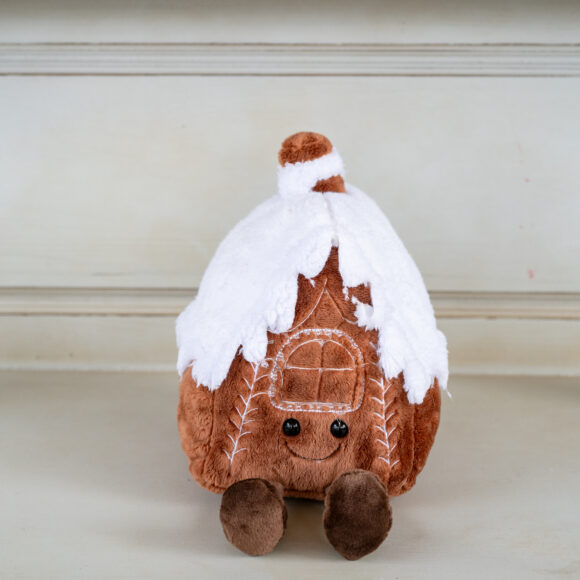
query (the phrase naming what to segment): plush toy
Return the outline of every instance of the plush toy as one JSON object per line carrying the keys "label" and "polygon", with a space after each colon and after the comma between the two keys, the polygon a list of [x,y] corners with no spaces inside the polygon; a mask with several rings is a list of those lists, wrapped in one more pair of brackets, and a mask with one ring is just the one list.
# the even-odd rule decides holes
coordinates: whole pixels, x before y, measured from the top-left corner
{"label": "plush toy", "polygon": [[221,243],[202,280],[197,297],[177,319],[178,369],[181,378],[178,417],[179,432],[194,480],[212,492],[223,493],[220,517],[227,540],[249,555],[267,554],[279,543],[286,525],[285,496],[325,500],[323,523],[328,541],[344,558],[355,560],[377,549],[392,527],[389,497],[409,491],[424,466],[440,420],[440,389],[445,389],[448,376],[446,338],[437,329],[429,297],[416,266],[379,207],[361,191],[345,183],[342,160],[327,138],[315,133],[298,133],[285,140],[279,153],[278,194],[261,204],[235,227]]}

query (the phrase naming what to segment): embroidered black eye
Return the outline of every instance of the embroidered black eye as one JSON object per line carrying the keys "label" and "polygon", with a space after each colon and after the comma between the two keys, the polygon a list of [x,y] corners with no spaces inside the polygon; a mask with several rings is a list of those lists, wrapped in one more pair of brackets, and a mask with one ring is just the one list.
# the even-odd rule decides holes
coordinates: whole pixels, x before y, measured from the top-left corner
{"label": "embroidered black eye", "polygon": [[349,433],[348,425],[340,419],[336,419],[330,426],[330,430],[332,435],[337,438],[343,438]]}
{"label": "embroidered black eye", "polygon": [[300,433],[301,427],[300,429],[300,424],[297,420],[293,418],[289,418],[284,421],[282,428],[285,435],[290,436],[296,436]]}

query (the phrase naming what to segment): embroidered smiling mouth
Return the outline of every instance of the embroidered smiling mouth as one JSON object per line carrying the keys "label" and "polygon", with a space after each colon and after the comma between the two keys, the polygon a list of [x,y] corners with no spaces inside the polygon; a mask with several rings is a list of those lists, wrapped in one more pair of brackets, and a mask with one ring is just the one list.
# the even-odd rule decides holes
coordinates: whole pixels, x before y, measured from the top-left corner
{"label": "embroidered smiling mouth", "polygon": [[298,453],[290,447],[287,441],[285,441],[286,446],[291,453],[297,457],[303,459],[311,461],[322,461],[328,459],[337,453],[340,448],[342,444],[339,444],[337,448],[330,453],[330,454],[326,456],[321,458],[307,457],[302,455]]}

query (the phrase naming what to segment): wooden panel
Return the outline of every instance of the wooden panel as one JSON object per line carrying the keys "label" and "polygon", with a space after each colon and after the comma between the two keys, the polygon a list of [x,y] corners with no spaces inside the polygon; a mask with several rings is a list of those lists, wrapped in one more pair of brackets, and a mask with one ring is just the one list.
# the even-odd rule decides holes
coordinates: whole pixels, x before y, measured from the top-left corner
{"label": "wooden panel", "polygon": [[[130,370],[174,370],[176,358],[173,316],[49,316],[0,316],[0,369]],[[450,357],[450,388],[453,393],[453,375],[472,374],[484,374],[580,376],[580,320],[531,320],[441,319],[438,324],[448,337]]]}
{"label": "wooden panel", "polygon": [[133,317],[107,316],[24,316],[0,317],[1,330],[0,337],[0,368],[19,369],[101,370],[148,371],[166,370],[176,371],[177,350],[175,345],[174,318],[165,316]]}
{"label": "wooden panel", "polygon": [[459,0],[400,2],[393,0],[322,0],[316,3],[239,0],[148,2],[6,0],[0,5],[0,280],[0,368],[131,369],[174,369],[173,317],[191,297],[216,246],[232,225],[275,190],[275,156],[281,140],[293,131],[309,129],[327,133],[344,155],[349,180],[376,197],[422,269],[442,327],[449,340],[452,374],[580,374],[580,252],[578,174],[580,163],[580,3],[569,1],[466,2]]}
{"label": "wooden panel", "polygon": [[[556,376],[580,376],[580,320],[509,320],[441,319],[439,326],[448,339],[450,372],[457,375],[533,375]],[[450,390],[454,388],[450,379]]]}
{"label": "wooden panel", "polygon": [[314,2],[299,0],[288,1],[252,0],[160,0],[141,2],[106,0],[95,2],[88,0],[3,0],[0,10],[0,38],[11,42],[64,41],[119,42],[362,42],[486,43],[493,42],[577,42],[580,23],[580,5],[573,0],[511,0],[507,3],[503,0],[441,0],[435,3],[429,0],[402,2],[398,0],[318,0]]}
{"label": "wooden panel", "polygon": [[[26,287],[0,288],[0,315],[17,316],[40,315],[83,315],[156,316],[163,315],[176,317],[195,296],[193,289],[101,288]],[[436,316],[442,318],[530,319],[543,320],[580,320],[580,293],[537,293],[463,292],[436,291],[430,293]]]}
{"label": "wooden panel", "polygon": [[580,78],[392,78],[50,77],[0,77],[0,106],[6,113],[0,120],[0,285],[25,286],[195,288],[217,244],[232,225],[275,190],[275,154],[283,137],[300,129],[314,129],[328,134],[344,155],[349,179],[377,198],[420,266],[429,288],[435,291],[513,291],[578,292],[580,288],[580,255],[578,173],[580,162]]}

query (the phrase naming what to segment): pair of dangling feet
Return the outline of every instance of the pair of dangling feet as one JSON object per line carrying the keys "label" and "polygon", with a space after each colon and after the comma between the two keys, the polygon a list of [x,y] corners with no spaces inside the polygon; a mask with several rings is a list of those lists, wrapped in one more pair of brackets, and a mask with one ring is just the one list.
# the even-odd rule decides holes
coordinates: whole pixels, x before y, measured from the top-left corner
{"label": "pair of dangling feet", "polygon": [[[376,474],[363,470],[354,470],[343,474],[336,478],[326,491],[323,521],[326,536],[335,550],[348,560],[356,560],[378,548],[386,537],[392,525],[392,516],[386,488]],[[227,539],[237,548],[250,555],[263,555],[272,551],[283,536],[286,526],[287,512],[283,497],[283,488],[280,484],[257,478],[239,481],[230,486],[223,495],[220,512],[220,519]]]}

